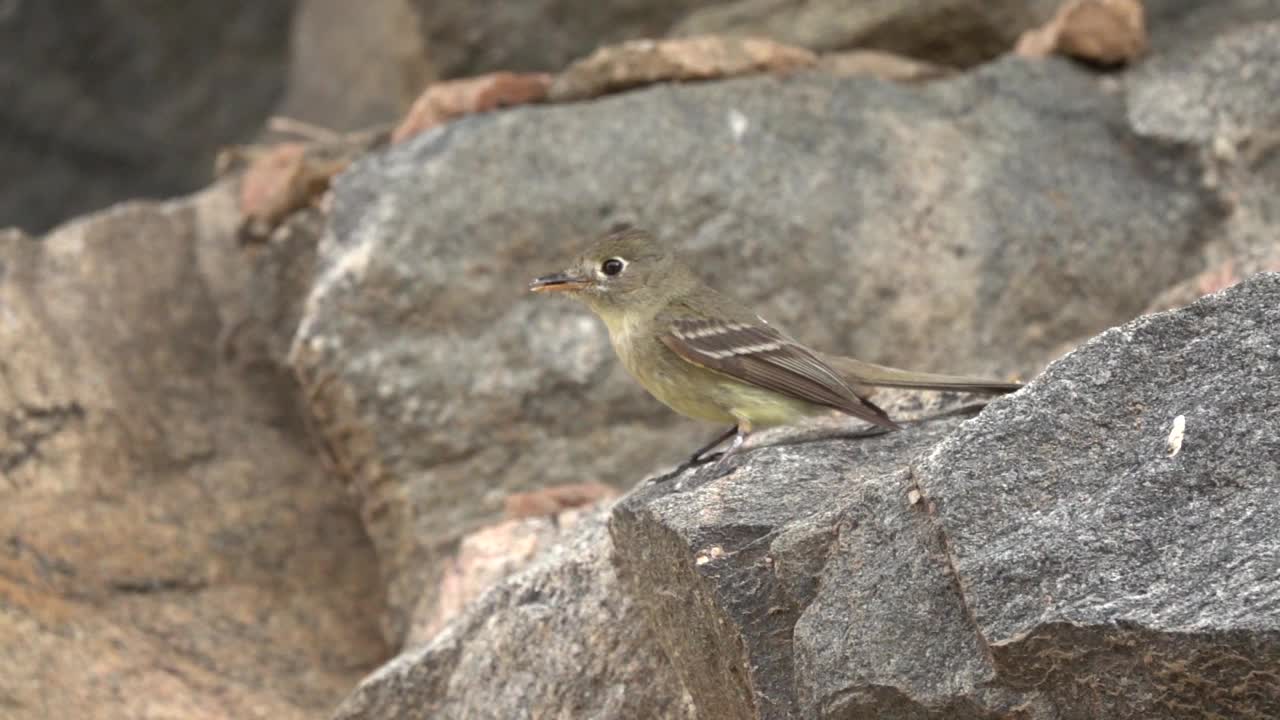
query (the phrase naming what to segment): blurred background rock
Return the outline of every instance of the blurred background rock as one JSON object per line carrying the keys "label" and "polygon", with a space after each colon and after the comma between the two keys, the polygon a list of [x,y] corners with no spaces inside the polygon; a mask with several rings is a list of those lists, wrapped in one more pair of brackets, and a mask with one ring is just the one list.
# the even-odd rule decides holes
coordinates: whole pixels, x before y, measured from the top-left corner
{"label": "blurred background rock", "polygon": [[295,4],[290,0],[229,0],[225,2],[172,2],[157,0],[6,0],[0,3],[0,151],[0,224],[39,232],[73,216],[128,198],[170,196],[195,190],[209,181],[217,147],[255,134],[284,92],[290,56],[289,39]]}
{"label": "blurred background rock", "polygon": [[1005,51],[1022,31],[1053,13],[1052,0],[949,0],[934,2],[827,0],[805,4],[797,16],[788,4],[738,0],[537,0],[518,2],[454,0],[245,0],[168,2],[153,0],[1,0],[0,13],[0,176],[6,183],[0,202],[0,224],[39,233],[66,219],[126,198],[162,198],[190,192],[210,181],[218,147],[259,137],[269,116],[276,113],[339,131],[394,121],[430,81],[494,71],[556,71],[599,46],[634,38],[706,32],[769,35],[816,51],[864,47],[888,50],[948,65],[971,65]]}

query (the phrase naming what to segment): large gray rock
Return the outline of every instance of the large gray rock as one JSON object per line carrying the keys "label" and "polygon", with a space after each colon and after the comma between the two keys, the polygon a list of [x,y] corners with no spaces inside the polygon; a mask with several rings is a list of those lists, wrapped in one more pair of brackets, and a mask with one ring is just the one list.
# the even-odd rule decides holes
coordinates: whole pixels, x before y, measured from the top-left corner
{"label": "large gray rock", "polygon": [[677,461],[704,434],[645,395],[615,361],[602,325],[577,305],[526,293],[531,276],[563,265],[585,242],[615,221],[637,221],[685,250],[703,276],[819,348],[922,370],[1029,374],[1060,345],[1133,316],[1163,288],[1194,272],[1201,239],[1216,220],[1196,185],[1198,167],[1180,152],[1127,133],[1121,99],[1105,91],[1094,77],[1063,62],[1007,61],[920,90],[868,79],[836,79],[819,74],[650,89],[570,106],[524,108],[461,120],[364,160],[337,180],[329,233],[321,244],[318,276],[292,354],[319,428],[363,498],[364,517],[390,582],[393,633],[401,638],[442,556],[462,534],[491,523],[506,493],[587,478],[623,485],[658,464]]}
{"label": "large gray rock", "polygon": [[277,100],[284,87],[292,0],[247,0],[173,3],[108,0],[44,0],[0,3],[0,153],[0,176],[7,179],[0,199],[0,227],[16,225],[34,233],[74,216],[134,197],[165,197],[193,191],[210,180],[218,146],[252,137]]}
{"label": "large gray rock", "polygon": [[[628,720],[632,718],[693,719],[692,705],[634,603],[621,593],[610,559],[612,548],[606,525],[607,509],[595,509],[579,520],[560,542],[527,569],[496,585],[427,645],[408,650],[364,680],[336,712],[335,720],[397,720],[471,718],[522,720],[536,718],[592,718],[596,720]],[[551,524],[548,518],[525,522]]]}
{"label": "large gray rock", "polygon": [[[611,523],[620,575],[692,696],[701,718],[1130,718],[1275,717],[1280,710],[1280,623],[1274,611],[1280,591],[1280,484],[1280,274],[1266,274],[1179,311],[1146,317],[1105,333],[1058,362],[1022,392],[995,401],[973,421],[939,421],[878,438],[763,447],[740,456],[732,473],[719,477],[705,469],[635,491],[616,506]],[[1184,416],[1186,434],[1171,444],[1171,426]]]}
{"label": "large gray rock", "polygon": [[1000,402],[934,449],[912,471],[947,540],[948,560],[972,618],[1004,683],[1046,692],[1073,717],[1276,717],[1280,708],[1280,533],[1280,293],[1280,274],[1263,274],[1182,310],[1146,317],[1101,335],[1052,366],[1013,402]]}

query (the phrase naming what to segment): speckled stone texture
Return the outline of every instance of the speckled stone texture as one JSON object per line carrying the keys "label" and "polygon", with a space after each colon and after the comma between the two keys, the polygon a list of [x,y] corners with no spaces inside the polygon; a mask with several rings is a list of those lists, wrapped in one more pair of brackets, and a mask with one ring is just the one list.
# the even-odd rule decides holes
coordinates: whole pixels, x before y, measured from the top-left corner
{"label": "speckled stone texture", "polygon": [[[918,482],[946,538],[949,558],[966,603],[1004,682],[1051,694],[1070,717],[1200,717],[1265,718],[1280,715],[1280,392],[1280,275],[1270,272],[1178,311],[1145,317],[1097,337],[1052,366],[1013,402],[1002,402],[938,446],[914,467]],[[1176,418],[1185,418],[1180,450],[1173,454],[1168,441]]]}

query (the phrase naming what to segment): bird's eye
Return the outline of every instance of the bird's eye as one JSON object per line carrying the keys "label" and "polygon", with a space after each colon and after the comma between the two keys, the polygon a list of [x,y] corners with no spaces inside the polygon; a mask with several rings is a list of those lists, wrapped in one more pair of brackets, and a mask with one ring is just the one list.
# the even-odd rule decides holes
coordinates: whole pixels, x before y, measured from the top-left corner
{"label": "bird's eye", "polygon": [[601,270],[606,276],[614,276],[619,274],[624,269],[625,265],[624,261],[618,258],[610,258],[602,263]]}

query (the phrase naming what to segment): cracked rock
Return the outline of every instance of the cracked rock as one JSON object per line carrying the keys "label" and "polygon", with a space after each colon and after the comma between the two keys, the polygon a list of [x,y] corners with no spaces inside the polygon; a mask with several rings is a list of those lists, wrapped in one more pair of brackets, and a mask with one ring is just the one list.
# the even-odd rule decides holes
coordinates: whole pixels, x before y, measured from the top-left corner
{"label": "cracked rock", "polygon": [[947,420],[871,439],[822,441],[790,446],[764,446],[743,455],[736,473],[710,481],[711,468],[634,492],[615,508],[611,525],[621,577],[694,698],[700,718],[982,718],[1035,699],[1035,694],[987,690],[995,672],[948,571],[942,538],[924,506],[909,502],[912,481],[906,464],[954,431],[960,421]]}
{"label": "cracked rock", "polygon": [[[1098,336],[1053,365],[1013,402],[999,402],[939,445],[914,468],[919,484],[944,534],[958,582],[977,629],[990,648],[1001,684],[1040,691],[1077,717],[1277,717],[1280,708],[1280,498],[1280,273],[1262,274],[1181,310],[1144,317]],[[1180,451],[1170,455],[1169,439],[1177,417],[1184,417]]]}

